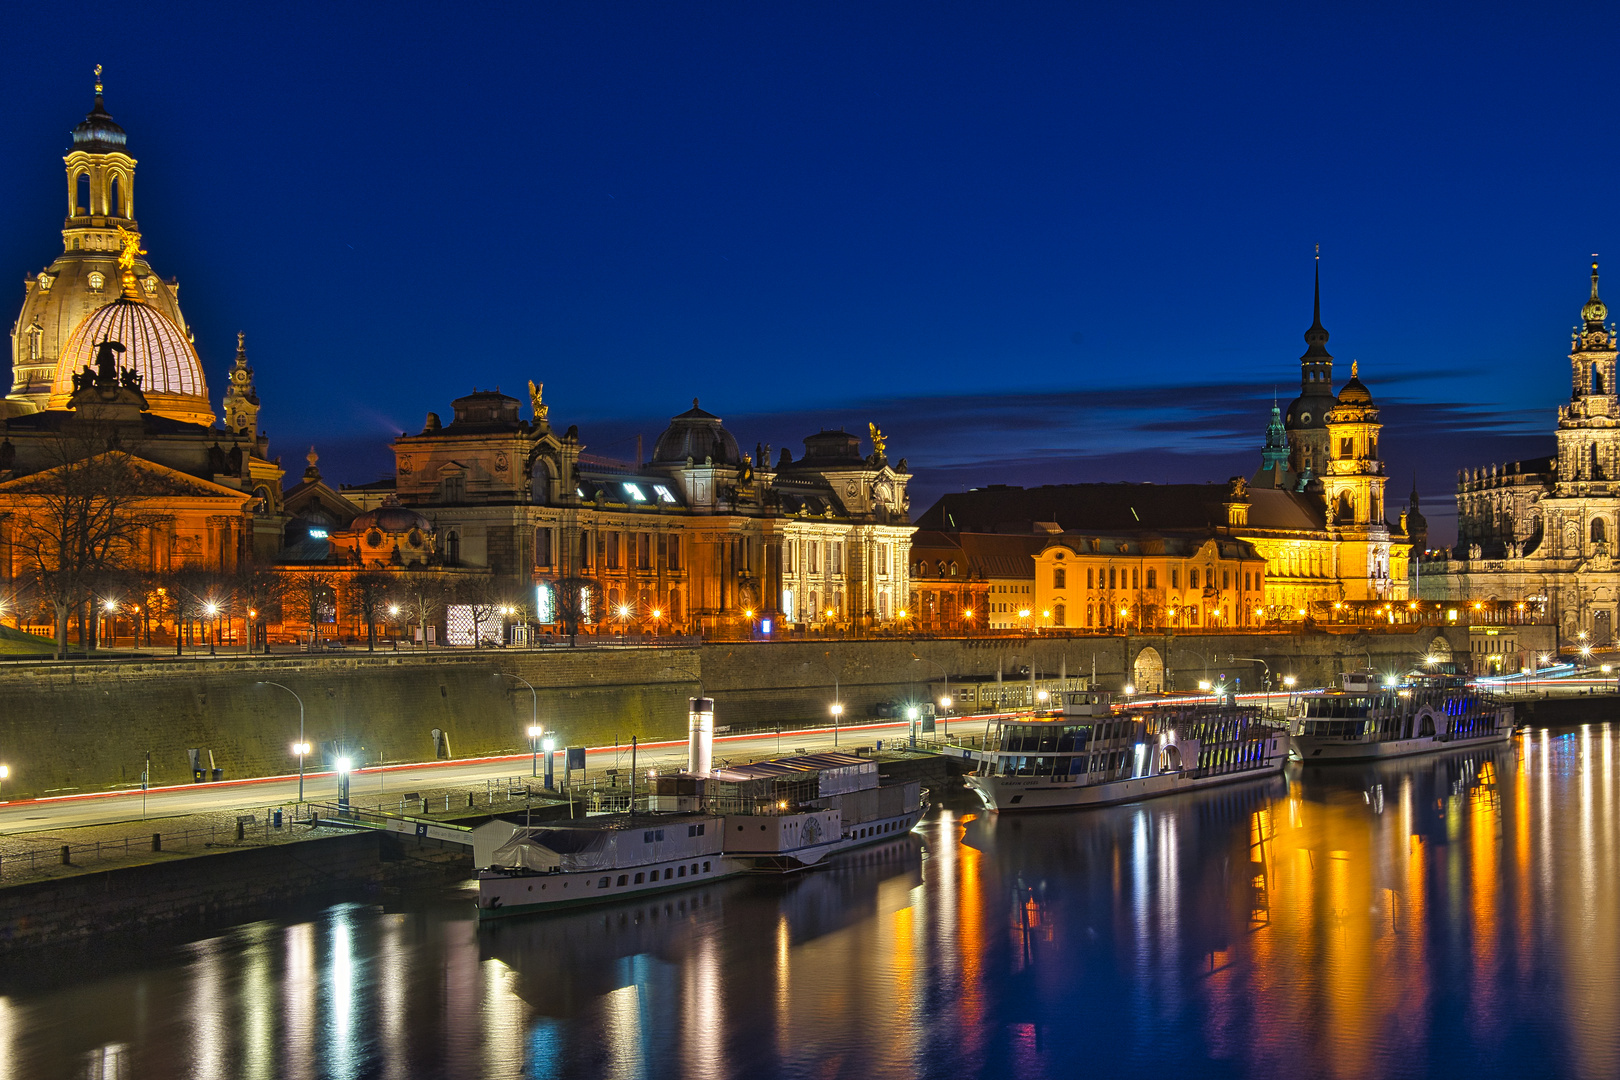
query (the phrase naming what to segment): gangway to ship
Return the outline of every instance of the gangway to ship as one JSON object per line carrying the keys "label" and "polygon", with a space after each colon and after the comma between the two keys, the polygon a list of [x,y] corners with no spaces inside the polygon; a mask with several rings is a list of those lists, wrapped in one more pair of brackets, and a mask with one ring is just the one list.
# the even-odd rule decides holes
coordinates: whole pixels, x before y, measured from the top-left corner
{"label": "gangway to ship", "polygon": [[379,810],[372,810],[339,803],[311,803],[309,823],[313,826],[347,828],[359,831],[381,831],[463,845],[471,848],[474,843],[472,827],[435,821],[416,816]]}

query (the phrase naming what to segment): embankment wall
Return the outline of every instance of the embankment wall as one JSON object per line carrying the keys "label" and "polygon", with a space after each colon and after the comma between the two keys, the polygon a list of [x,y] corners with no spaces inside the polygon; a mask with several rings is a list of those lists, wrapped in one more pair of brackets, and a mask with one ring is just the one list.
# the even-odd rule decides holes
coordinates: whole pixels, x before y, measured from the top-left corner
{"label": "embankment wall", "polygon": [[0,953],[183,925],[195,929],[220,925],[372,886],[400,887],[456,880],[471,873],[469,848],[369,832],[276,845],[219,852],[9,886],[0,890]]}
{"label": "embankment wall", "polygon": [[1292,673],[1303,687],[1328,683],[1347,667],[1411,667],[1439,634],[1460,654],[1467,652],[1466,629],[1424,630],[1416,633],[1085,637],[711,643],[695,647],[613,647],[212,658],[30,664],[0,667],[0,760],[12,769],[4,794],[13,798],[138,784],[149,753],[152,785],[190,782],[187,748],[204,748],[229,779],[289,773],[297,767],[288,750],[299,733],[299,701],[267,680],[289,686],[303,702],[305,737],[317,747],[309,768],[320,769],[322,744],[344,744],[359,763],[433,760],[435,727],[447,733],[451,757],[524,752],[531,713],[569,746],[685,738],[686,700],[700,689],[716,699],[718,725],[741,727],[827,723],[835,676],[847,724],[872,719],[877,702],[919,697],[944,667],[954,679],[1034,668],[1043,676],[1096,674],[1107,689],[1137,680],[1136,661],[1151,647],[1179,688],[1190,689],[1207,674],[1242,677],[1245,689],[1261,687],[1262,664],[1232,656],[1264,659],[1274,677]]}

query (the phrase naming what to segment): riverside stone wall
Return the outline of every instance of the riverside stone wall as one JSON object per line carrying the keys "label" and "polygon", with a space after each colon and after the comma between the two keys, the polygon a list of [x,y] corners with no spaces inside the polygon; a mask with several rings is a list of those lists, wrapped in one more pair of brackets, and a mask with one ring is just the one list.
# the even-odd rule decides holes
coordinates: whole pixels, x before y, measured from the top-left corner
{"label": "riverside stone wall", "polygon": [[[827,723],[835,675],[847,724],[872,720],[877,702],[919,696],[944,666],[953,678],[989,676],[1031,665],[1043,676],[1096,674],[1104,687],[1116,691],[1136,678],[1136,659],[1152,648],[1181,689],[1192,689],[1205,673],[1242,677],[1246,688],[1260,688],[1261,664],[1231,656],[1263,658],[1274,676],[1294,674],[1302,686],[1328,684],[1346,667],[1410,667],[1441,632],[1426,628],[1416,633],[1002,638],[927,640],[725,642],[693,647],[614,647],[216,658],[0,666],[0,760],[12,768],[4,793],[13,798],[138,784],[149,751],[153,785],[190,782],[188,747],[207,750],[228,779],[289,773],[297,768],[288,748],[298,734],[298,703],[291,694],[261,681],[283,682],[304,700],[306,737],[318,747],[309,767],[321,768],[320,744],[342,743],[359,763],[432,760],[436,752],[433,728],[448,733],[450,755],[460,758],[524,751],[531,711],[568,746],[685,739],[686,699],[701,690],[716,699],[718,726],[744,728]],[[1443,631],[1459,655],[1467,652],[1467,630]]]}
{"label": "riverside stone wall", "polygon": [[346,895],[374,886],[401,887],[457,880],[471,872],[471,852],[463,846],[371,833],[356,834],[188,857],[9,886],[0,890],[0,953],[185,925],[189,930],[224,925],[289,905],[306,905],[313,900]]}

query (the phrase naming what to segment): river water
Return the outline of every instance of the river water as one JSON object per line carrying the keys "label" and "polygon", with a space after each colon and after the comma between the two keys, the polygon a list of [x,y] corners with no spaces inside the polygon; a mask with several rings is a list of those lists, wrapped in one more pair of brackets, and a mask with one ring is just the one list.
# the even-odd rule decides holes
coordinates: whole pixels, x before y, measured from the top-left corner
{"label": "river water", "polygon": [[1566,731],[1534,730],[1502,748],[1308,772],[1115,809],[993,819],[961,797],[935,809],[913,835],[843,856],[834,865],[790,879],[742,879],[620,906],[477,926],[464,887],[386,904],[350,903],[190,941],[124,943],[10,963],[0,973],[0,1078],[719,1077],[1450,1077],[1620,1077],[1620,733],[1607,723]]}

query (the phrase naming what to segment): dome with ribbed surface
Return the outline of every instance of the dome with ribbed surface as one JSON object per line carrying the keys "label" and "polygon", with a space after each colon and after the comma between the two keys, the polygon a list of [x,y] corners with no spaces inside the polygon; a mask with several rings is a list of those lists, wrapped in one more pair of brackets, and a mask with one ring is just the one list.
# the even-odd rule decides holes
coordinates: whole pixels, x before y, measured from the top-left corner
{"label": "dome with ribbed surface", "polygon": [[65,409],[73,391],[73,376],[87,366],[93,367],[97,345],[110,340],[125,345],[120,366],[136,370],[152,413],[184,422],[211,425],[215,420],[199,359],[187,336],[170,320],[148,303],[123,297],[89,314],[76,326],[63,347],[58,360],[48,409]]}

